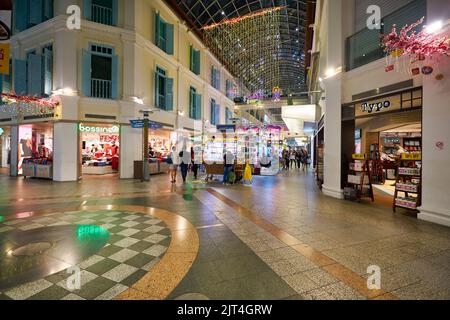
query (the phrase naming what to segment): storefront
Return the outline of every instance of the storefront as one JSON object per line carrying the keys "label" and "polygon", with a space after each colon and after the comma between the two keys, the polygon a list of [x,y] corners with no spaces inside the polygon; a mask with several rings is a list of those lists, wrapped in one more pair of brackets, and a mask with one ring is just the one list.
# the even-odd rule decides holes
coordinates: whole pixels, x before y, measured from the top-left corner
{"label": "storefront", "polygon": [[177,134],[173,131],[165,129],[157,129],[153,130],[149,130],[149,173],[152,174],[167,173],[169,169],[169,164],[167,163],[167,159],[171,152],[172,147],[176,144],[177,140]]}
{"label": "storefront", "polygon": [[98,175],[117,174],[119,169],[120,141],[120,126],[113,124],[80,123],[79,125],[81,165],[81,175]]}
{"label": "storefront", "polygon": [[[416,209],[420,204],[422,137],[422,88],[414,88],[365,100],[355,101],[343,106],[342,120],[342,187],[347,189],[355,186],[361,190],[371,192],[377,190],[393,198],[393,205],[407,201],[413,201],[415,205],[409,205],[408,209]],[[406,171],[415,173],[409,176]]]}
{"label": "storefront", "polygon": [[312,157],[314,159],[313,164],[315,172],[315,176],[319,187],[321,188],[324,182],[324,156],[325,148],[324,131],[325,133],[324,126],[324,116],[322,116],[318,123],[313,140],[313,147],[314,153]]}
{"label": "storefront", "polygon": [[28,178],[34,178],[53,179],[53,123],[38,123],[34,124],[20,125],[18,129],[18,174]]}
{"label": "storefront", "polygon": [[10,128],[8,127],[0,127],[0,176],[1,174],[5,175],[9,175],[9,171],[11,159],[11,137]]}

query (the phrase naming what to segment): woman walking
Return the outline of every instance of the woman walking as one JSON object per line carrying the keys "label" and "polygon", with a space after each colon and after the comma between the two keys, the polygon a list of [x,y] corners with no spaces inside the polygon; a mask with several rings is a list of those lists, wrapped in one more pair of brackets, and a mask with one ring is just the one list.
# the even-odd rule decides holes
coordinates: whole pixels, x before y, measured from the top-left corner
{"label": "woman walking", "polygon": [[176,179],[179,162],[179,158],[176,151],[176,148],[177,147],[173,146],[168,159],[170,175],[172,184],[176,183]]}
{"label": "woman walking", "polygon": [[292,150],[291,149],[289,158],[290,162],[290,168],[295,168],[296,162],[296,157],[295,152],[296,151]]}

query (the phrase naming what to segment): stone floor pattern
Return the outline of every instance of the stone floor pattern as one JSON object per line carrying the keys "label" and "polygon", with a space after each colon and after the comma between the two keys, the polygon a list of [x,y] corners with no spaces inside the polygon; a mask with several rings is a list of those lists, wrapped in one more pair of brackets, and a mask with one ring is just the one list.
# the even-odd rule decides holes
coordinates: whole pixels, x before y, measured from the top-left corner
{"label": "stone floor pattern", "polygon": [[[21,300],[28,299],[37,300],[42,299],[46,300],[67,299],[73,300],[90,299],[108,300],[113,298],[127,289],[144,276],[159,260],[169,246],[171,234],[164,222],[151,216],[135,212],[105,211],[73,211],[47,214],[37,217],[11,220],[0,223],[0,234],[17,230],[28,231],[53,226],[76,225],[82,227],[99,226],[109,231],[108,243],[97,252],[77,265],[81,271],[81,290],[68,290],[67,285],[67,278],[72,275],[65,270],[70,266],[69,262],[64,270],[41,279],[23,284],[0,293],[0,299],[14,299]],[[77,246],[64,248],[62,250],[77,250]],[[64,255],[59,257],[64,261]]]}
{"label": "stone floor pattern", "polygon": [[[158,208],[185,218],[196,228],[200,242],[195,260],[186,275],[166,299],[189,298],[253,300],[262,299],[450,299],[450,228],[421,221],[403,211],[393,212],[388,199],[376,194],[377,201],[356,203],[327,197],[320,192],[311,173],[289,172],[273,177],[256,177],[251,188],[240,185],[226,186],[215,183],[192,183],[190,178],[186,185],[171,186],[167,175],[153,176],[150,184],[132,180],[102,179],[86,179],[79,183],[58,183],[0,177],[0,232],[9,232],[11,217],[18,213],[41,209],[73,211],[73,207],[113,205],[128,205]],[[30,299],[57,298],[110,299],[132,285],[149,270],[150,266],[164,255],[164,249],[170,245],[170,230],[159,222],[147,224],[143,221],[151,216],[127,220],[121,215],[119,220],[86,222],[107,228],[111,232],[110,245],[80,264],[87,279],[80,292],[68,292],[61,283],[67,275],[65,271],[40,280],[32,285],[3,292],[0,298]],[[368,290],[366,284],[368,267],[374,265],[381,268],[381,290],[375,291]],[[98,218],[72,213],[79,223]],[[29,220],[23,226],[46,225],[41,221]],[[155,235],[159,241],[145,241]],[[148,226],[161,226],[159,231]],[[140,260],[146,254],[149,261]]]}

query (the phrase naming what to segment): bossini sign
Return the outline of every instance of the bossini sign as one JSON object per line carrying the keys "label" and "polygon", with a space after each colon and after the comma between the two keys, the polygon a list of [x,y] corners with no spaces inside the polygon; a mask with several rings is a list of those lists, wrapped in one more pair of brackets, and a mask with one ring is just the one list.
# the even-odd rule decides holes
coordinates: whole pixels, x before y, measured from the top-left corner
{"label": "bossini sign", "polygon": [[366,112],[370,114],[374,112],[381,112],[386,110],[384,109],[387,109],[391,107],[391,102],[387,100],[386,101],[375,103],[363,103],[361,106],[361,110],[363,113],[367,113]]}
{"label": "bossini sign", "polygon": [[120,130],[119,126],[104,127],[96,126],[86,126],[82,124],[80,124],[79,127],[80,132],[100,133],[111,134],[115,134],[119,133]]}

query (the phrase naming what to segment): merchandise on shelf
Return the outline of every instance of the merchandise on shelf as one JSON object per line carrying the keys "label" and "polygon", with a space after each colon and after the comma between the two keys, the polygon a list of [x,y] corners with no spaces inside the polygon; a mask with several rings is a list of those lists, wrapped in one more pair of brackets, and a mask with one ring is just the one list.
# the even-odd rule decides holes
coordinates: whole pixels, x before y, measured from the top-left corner
{"label": "merchandise on shelf", "polygon": [[418,191],[418,184],[408,183],[397,183],[396,186],[396,188],[398,191],[409,192],[417,193]]}
{"label": "merchandise on shelf", "polygon": [[420,174],[420,169],[418,168],[412,168],[404,167],[400,167],[398,170],[399,175],[410,175],[419,176]]}

